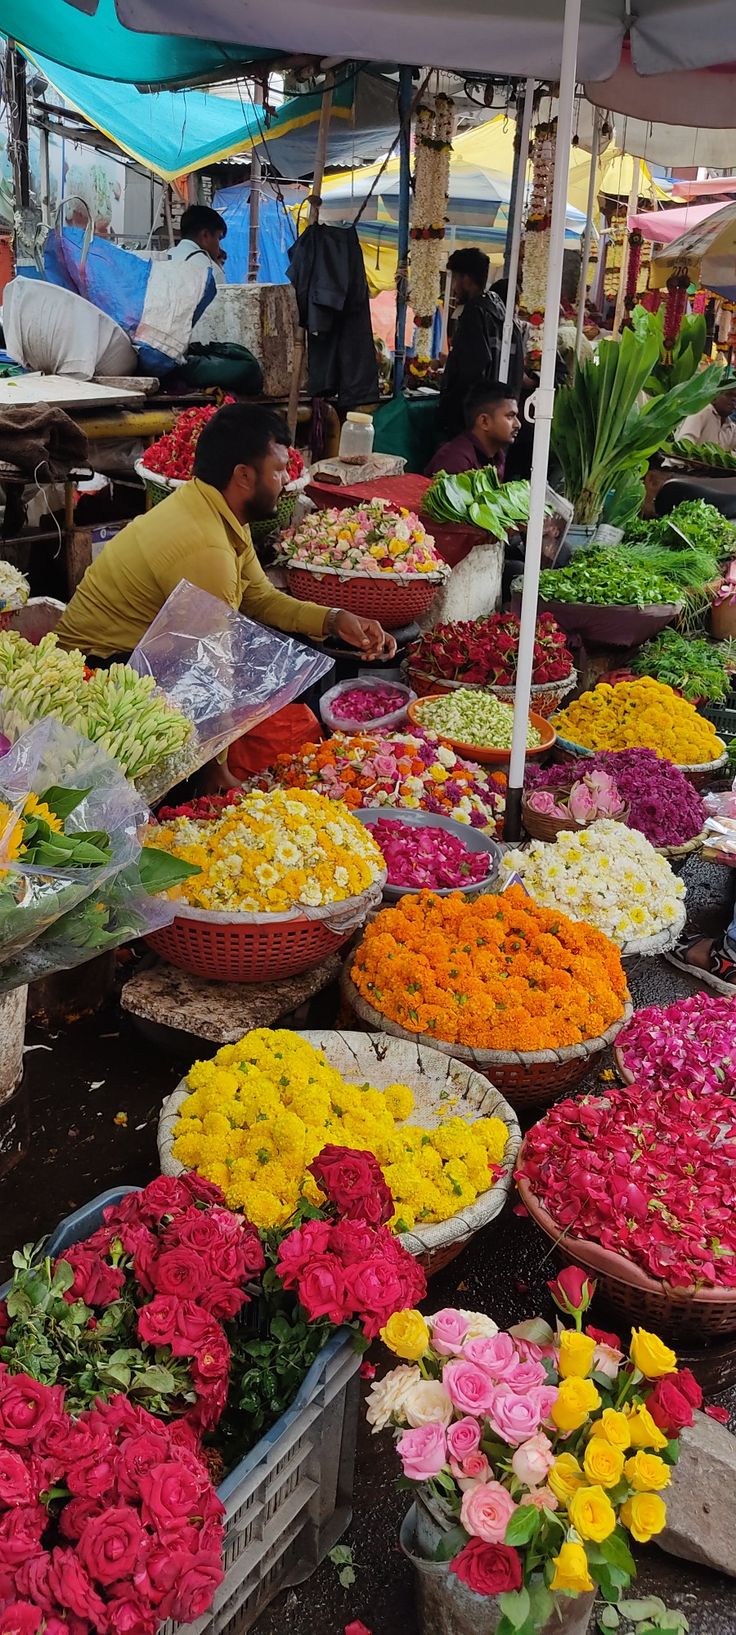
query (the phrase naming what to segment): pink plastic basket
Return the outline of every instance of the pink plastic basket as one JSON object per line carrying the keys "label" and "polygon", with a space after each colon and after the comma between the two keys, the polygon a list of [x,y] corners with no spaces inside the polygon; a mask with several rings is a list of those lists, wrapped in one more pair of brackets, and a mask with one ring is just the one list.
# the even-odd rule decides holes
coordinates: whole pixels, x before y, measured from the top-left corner
{"label": "pink plastic basket", "polygon": [[287,573],[288,589],[296,598],[329,607],[338,606],[357,615],[378,620],[386,629],[398,629],[409,623],[429,608],[440,586],[439,578],[427,576],[402,581],[386,576],[345,578],[329,570],[319,574],[305,569],[289,567]]}

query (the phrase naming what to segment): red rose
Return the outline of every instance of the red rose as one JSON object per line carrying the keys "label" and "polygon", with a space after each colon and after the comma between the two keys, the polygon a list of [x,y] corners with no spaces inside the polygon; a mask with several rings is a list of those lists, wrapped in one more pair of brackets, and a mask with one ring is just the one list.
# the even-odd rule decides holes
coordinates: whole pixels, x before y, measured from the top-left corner
{"label": "red rose", "polygon": [[376,1257],[371,1257],[358,1262],[346,1269],[350,1304],[353,1310],[360,1313],[363,1319],[366,1336],[374,1339],[394,1311],[402,1308],[401,1292],[402,1286],[397,1268],[392,1262]]}
{"label": "red rose", "polygon": [[105,1605],[95,1589],[75,1550],[56,1547],[52,1552],[52,1558],[48,1578],[49,1590],[58,1606],[68,1613],[104,1629],[106,1617]]}
{"label": "red rose", "polygon": [[108,1586],[131,1577],[138,1563],[146,1538],[137,1511],[126,1505],[119,1505],[106,1510],[85,1524],[77,1547],[80,1560],[92,1578],[103,1585]]}
{"label": "red rose", "polygon": [[116,1238],[122,1245],[125,1254],[135,1261],[140,1255],[142,1264],[147,1265],[158,1252],[157,1240],[148,1227],[138,1222],[122,1223],[116,1234]]}
{"label": "red rose", "polygon": [[109,1629],[113,1635],[155,1635],[160,1621],[159,1609],[143,1599],[137,1592],[126,1587],[122,1587],[115,1596],[108,1601],[107,1606]]}
{"label": "red rose", "polygon": [[7,1449],[0,1449],[0,1505],[7,1507],[30,1504],[36,1496],[32,1486],[30,1469],[21,1456]]}
{"label": "red rose", "polygon": [[231,1353],[229,1344],[224,1334],[220,1331],[201,1346],[197,1352],[195,1361],[197,1378],[203,1380],[228,1379]]}
{"label": "red rose", "polygon": [[224,1575],[220,1554],[199,1554],[182,1573],[177,1582],[173,1611],[174,1621],[186,1624],[193,1622],[209,1610],[216,1590],[223,1581]]}
{"label": "red rose", "polygon": [[480,1595],[495,1596],[520,1589],[522,1581],[521,1564],[517,1550],[503,1544],[488,1544],[478,1538],[471,1538],[458,1554],[450,1561],[449,1568],[468,1588]]}
{"label": "red rose", "polygon": [[221,1189],[216,1185],[195,1172],[190,1172],[180,1178],[180,1183],[186,1190],[191,1201],[223,1206],[225,1202],[225,1198]]}
{"label": "red rose", "polygon": [[612,1332],[600,1330],[592,1325],[587,1325],[584,1332],[590,1337],[594,1339],[597,1345],[606,1345],[615,1350],[621,1350],[621,1340],[619,1336]]}
{"label": "red rose", "polygon": [[67,1416],[64,1414],[55,1416],[46,1425],[38,1448],[41,1456],[53,1462],[61,1475],[67,1464],[71,1464],[76,1456],[77,1436],[77,1428]]}
{"label": "red rose", "polygon": [[171,1535],[175,1536],[189,1523],[191,1518],[200,1514],[202,1498],[210,1485],[204,1469],[199,1476],[180,1461],[169,1460],[163,1462],[141,1477],[140,1483],[144,1521],[153,1527],[164,1541]]}
{"label": "red rose", "polygon": [[157,1294],[150,1302],[139,1311],[137,1327],[139,1339],[154,1346],[170,1345],[177,1330],[177,1317],[181,1303],[178,1297],[174,1295]]}
{"label": "red rose", "polygon": [[43,1532],[49,1518],[44,1507],[38,1503],[9,1510],[0,1516],[0,1567],[16,1566],[40,1551]]}
{"label": "red rose", "polygon": [[680,1391],[686,1398],[693,1408],[700,1409],[702,1405],[703,1397],[702,1391],[697,1381],[689,1368],[685,1367],[677,1370],[674,1378]]}
{"label": "red rose", "polygon": [[19,1597],[30,1600],[47,1613],[54,1610],[54,1604],[48,1584],[48,1579],[51,1562],[51,1554],[47,1551],[42,1551],[19,1566],[16,1575],[16,1584]]}
{"label": "red rose", "polygon": [[67,1485],[72,1494],[80,1497],[93,1499],[106,1497],[115,1488],[119,1458],[118,1450],[103,1430],[99,1430],[94,1437],[95,1447],[69,1469],[67,1477]]}
{"label": "red rose", "polygon": [[165,1462],[170,1455],[168,1436],[162,1429],[159,1433],[149,1431],[127,1438],[120,1447],[117,1474],[117,1486],[122,1497],[126,1499],[137,1499],[140,1495],[140,1480],[155,1466]]}
{"label": "red rose", "polygon": [[180,1449],[186,1452],[196,1453],[199,1447],[199,1441],[194,1431],[185,1419],[172,1422],[167,1429],[170,1446],[170,1452],[169,1457],[173,1459],[177,1457],[177,1450]]}
{"label": "red rose", "polygon": [[646,1406],[659,1429],[670,1438],[677,1437],[684,1428],[692,1425],[694,1421],[693,1407],[684,1392],[680,1390],[677,1381],[678,1375],[660,1377],[646,1401]]}
{"label": "red rose", "polygon": [[49,1387],[34,1380],[25,1374],[9,1375],[5,1372],[0,1381],[0,1439],[11,1446],[22,1447],[35,1447],[41,1439],[49,1422],[59,1414],[63,1405],[63,1391],[58,1387]]}
{"label": "red rose", "polygon": [[186,1343],[187,1350],[180,1349],[174,1341],[174,1347],[176,1355],[187,1355],[212,1339],[215,1333],[220,1333],[220,1327],[213,1319],[209,1311],[197,1301],[176,1301],[176,1317],[175,1330],[176,1338]]}
{"label": "red rose", "polygon": [[201,1260],[196,1252],[190,1249],[174,1247],[162,1250],[157,1256],[152,1269],[153,1285],[157,1293],[174,1295],[184,1298],[197,1299],[206,1289],[209,1279],[207,1267]]}
{"label": "red rose", "polygon": [[370,1153],[327,1144],[308,1168],[320,1188],[343,1218],[361,1219],[375,1226],[389,1220],[394,1213],[393,1198],[375,1157]]}
{"label": "red rose", "polygon": [[0,1635],[36,1635],[42,1621],[42,1610],[28,1602],[17,1601],[6,1606],[0,1615]]}
{"label": "red rose", "polygon": [[340,1221],[331,1229],[329,1244],[330,1253],[337,1255],[343,1266],[348,1266],[369,1256],[374,1246],[376,1235],[375,1230],[363,1223],[351,1221]]}
{"label": "red rose", "polygon": [[285,1288],[290,1288],[294,1286],[304,1266],[314,1257],[324,1254],[331,1242],[331,1228],[329,1223],[324,1221],[310,1221],[292,1231],[282,1241],[279,1248],[279,1257],[276,1270]]}
{"label": "red rose", "polygon": [[107,1307],[118,1299],[125,1282],[125,1273],[118,1267],[114,1267],[97,1252],[83,1244],[70,1247],[58,1259],[68,1262],[74,1273],[74,1281],[63,1297],[70,1303],[79,1300],[90,1306]]}
{"label": "red rose", "polygon": [[160,1176],[136,1195],[135,1218],[147,1224],[156,1225],[166,1216],[172,1216],[189,1208],[192,1202],[191,1193],[184,1180],[179,1178]]}
{"label": "red rose", "polygon": [[336,1325],[340,1325],[349,1314],[350,1304],[344,1272],[336,1256],[328,1254],[313,1257],[304,1268],[298,1280],[298,1297],[310,1320],[315,1321],[321,1317],[326,1317]]}
{"label": "red rose", "polygon": [[10,1324],[10,1319],[8,1314],[6,1300],[0,1301],[0,1344],[4,1343]]}
{"label": "red rose", "polygon": [[92,1518],[97,1516],[105,1509],[104,1500],[75,1497],[65,1504],[60,1514],[59,1521],[59,1528],[62,1535],[69,1542],[76,1543],[88,1521]]}
{"label": "red rose", "polygon": [[120,1392],[106,1402],[98,1399],[93,1409],[80,1420],[75,1428],[77,1432],[84,1431],[88,1434],[98,1435],[102,1432],[107,1438],[116,1437],[121,1431],[127,1435],[135,1435],[148,1429],[160,1429],[160,1422],[150,1415],[142,1408],[134,1404]]}
{"label": "red rose", "polygon": [[221,1279],[209,1278],[206,1287],[199,1295],[199,1302],[205,1305],[212,1316],[220,1318],[232,1318],[236,1316],[248,1298],[243,1288]]}

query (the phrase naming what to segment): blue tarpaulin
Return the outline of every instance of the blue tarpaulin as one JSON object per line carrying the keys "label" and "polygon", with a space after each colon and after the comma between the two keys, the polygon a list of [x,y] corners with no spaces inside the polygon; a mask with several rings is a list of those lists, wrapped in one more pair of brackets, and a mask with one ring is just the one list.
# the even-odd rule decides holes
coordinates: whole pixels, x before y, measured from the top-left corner
{"label": "blue tarpaulin", "polygon": [[275,57],[272,50],[232,47],[203,39],[178,38],[166,33],[134,33],[119,22],[114,0],[99,0],[93,11],[69,6],[65,0],[0,0],[0,30],[30,50],[42,52],[47,59],[83,73],[140,86],[175,85],[215,79],[231,66],[233,74],[248,61]]}
{"label": "blue tarpaulin", "polygon": [[[258,282],[283,284],[287,282],[288,251],[296,236],[294,217],[276,198],[261,197],[259,204],[259,261]],[[228,283],[243,284],[248,281],[250,204],[250,189],[248,185],[238,185],[217,191],[212,203],[223,214],[228,226],[226,245],[227,252],[226,277]]]}

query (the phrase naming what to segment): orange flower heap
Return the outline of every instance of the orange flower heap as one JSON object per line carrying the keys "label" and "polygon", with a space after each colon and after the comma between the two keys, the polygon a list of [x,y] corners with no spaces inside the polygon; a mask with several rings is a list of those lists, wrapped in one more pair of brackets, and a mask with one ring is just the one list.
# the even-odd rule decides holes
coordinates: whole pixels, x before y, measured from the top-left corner
{"label": "orange flower heap", "polygon": [[570,1046],[601,1036],[623,1013],[628,989],[618,950],[601,932],[534,904],[520,888],[513,887],[502,895],[467,899],[458,893],[443,899],[429,893],[403,898],[395,908],[384,910],[366,930],[350,971],[355,987],[374,1008],[409,1031],[432,1036],[443,1041],[493,1050],[535,1051]]}

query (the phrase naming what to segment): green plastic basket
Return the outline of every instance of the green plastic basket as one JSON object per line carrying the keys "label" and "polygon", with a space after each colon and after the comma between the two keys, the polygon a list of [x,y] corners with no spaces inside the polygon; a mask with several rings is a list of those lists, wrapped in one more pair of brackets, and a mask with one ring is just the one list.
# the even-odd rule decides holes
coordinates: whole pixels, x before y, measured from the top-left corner
{"label": "green plastic basket", "polygon": [[701,712],[714,726],[717,734],[728,744],[736,737],[736,693],[731,692],[723,704],[710,704],[703,706]]}

